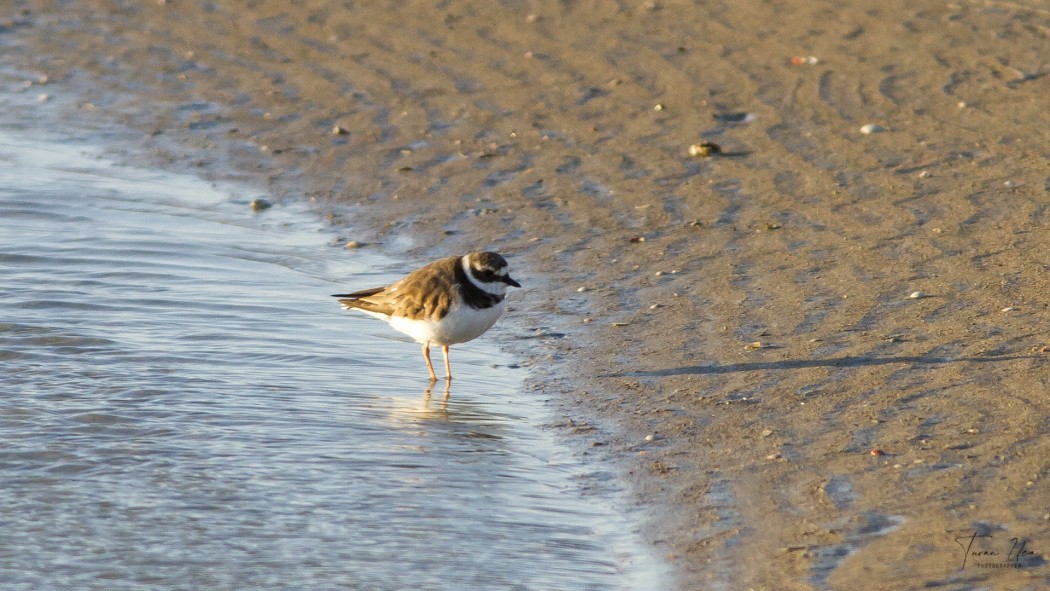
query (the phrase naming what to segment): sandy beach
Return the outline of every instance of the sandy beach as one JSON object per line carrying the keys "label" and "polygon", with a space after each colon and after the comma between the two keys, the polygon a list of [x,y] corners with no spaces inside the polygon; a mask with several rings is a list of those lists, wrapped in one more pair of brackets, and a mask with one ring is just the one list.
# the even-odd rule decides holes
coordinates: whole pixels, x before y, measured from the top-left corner
{"label": "sandy beach", "polygon": [[418,261],[485,248],[506,253],[523,285],[495,337],[531,365],[530,389],[565,417],[556,429],[582,453],[613,461],[646,523],[645,536],[673,566],[682,589],[1042,589],[1050,586],[1050,141],[1050,10],[1040,0],[852,3],[829,0],[752,2],[398,2],[170,0],[83,1],[19,0],[0,20],[2,65],[25,73],[25,92],[46,94],[40,104],[68,108],[70,118],[118,123],[142,132],[127,142],[126,161],[159,164],[216,179],[262,179],[277,198],[311,200],[347,239]]}

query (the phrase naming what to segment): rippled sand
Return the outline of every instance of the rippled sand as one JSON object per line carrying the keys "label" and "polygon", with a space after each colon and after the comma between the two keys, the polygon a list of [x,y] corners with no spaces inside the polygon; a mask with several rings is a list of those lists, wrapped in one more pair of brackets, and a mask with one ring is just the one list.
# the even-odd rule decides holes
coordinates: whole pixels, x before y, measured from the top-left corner
{"label": "rippled sand", "polygon": [[[527,286],[506,319],[531,339],[505,341],[531,357],[536,395],[553,399],[575,423],[563,431],[584,449],[619,459],[636,497],[650,515],[650,537],[679,568],[684,587],[780,589],[1039,588],[1050,578],[1048,370],[1050,103],[1050,12],[1041,1],[881,2],[863,6],[826,0],[753,3],[600,2],[507,4],[472,2],[374,4],[327,1],[188,2],[61,3],[27,0],[0,32],[6,62],[49,77],[40,90],[61,106],[63,87],[88,93],[70,106],[86,117],[113,118],[145,130],[141,156],[213,175],[264,175],[278,193],[318,199],[356,239],[427,257],[491,246],[509,254]],[[964,562],[964,543],[976,532],[985,550],[1006,553],[1015,536],[1031,551],[1008,569]],[[689,147],[702,141],[718,143],[723,154],[692,158]]]}

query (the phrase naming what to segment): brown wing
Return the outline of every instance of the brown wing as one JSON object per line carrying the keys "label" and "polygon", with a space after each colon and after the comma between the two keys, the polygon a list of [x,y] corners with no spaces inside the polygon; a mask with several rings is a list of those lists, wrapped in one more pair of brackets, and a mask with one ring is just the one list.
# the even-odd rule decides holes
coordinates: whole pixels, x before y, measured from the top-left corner
{"label": "brown wing", "polygon": [[455,285],[455,267],[460,257],[448,257],[416,270],[400,280],[388,286],[360,291],[336,296],[341,298],[340,303],[346,306],[387,315],[395,315],[415,319],[428,319],[439,320],[447,314],[456,290],[448,288]]}

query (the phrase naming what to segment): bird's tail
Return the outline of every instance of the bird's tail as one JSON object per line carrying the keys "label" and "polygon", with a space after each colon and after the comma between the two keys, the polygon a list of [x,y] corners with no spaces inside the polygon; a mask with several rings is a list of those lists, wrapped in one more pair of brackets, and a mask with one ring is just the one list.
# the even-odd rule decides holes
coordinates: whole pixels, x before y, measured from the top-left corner
{"label": "bird's tail", "polygon": [[332,297],[338,297],[343,309],[358,309],[370,312],[377,311],[375,302],[364,299],[383,291],[384,287],[378,287],[350,293],[340,294],[332,294]]}
{"label": "bird's tail", "polygon": [[377,287],[359,291],[342,294],[332,294],[333,297],[352,299],[357,299],[371,296],[383,291],[386,287]]}

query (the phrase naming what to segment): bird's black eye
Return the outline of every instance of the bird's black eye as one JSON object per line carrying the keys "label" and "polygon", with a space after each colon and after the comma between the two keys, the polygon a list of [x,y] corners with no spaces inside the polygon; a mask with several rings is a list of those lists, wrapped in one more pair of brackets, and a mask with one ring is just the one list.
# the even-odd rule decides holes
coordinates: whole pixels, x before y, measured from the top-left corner
{"label": "bird's black eye", "polygon": [[483,276],[487,277],[491,277],[495,275],[494,271],[490,269],[485,269],[483,272]]}

